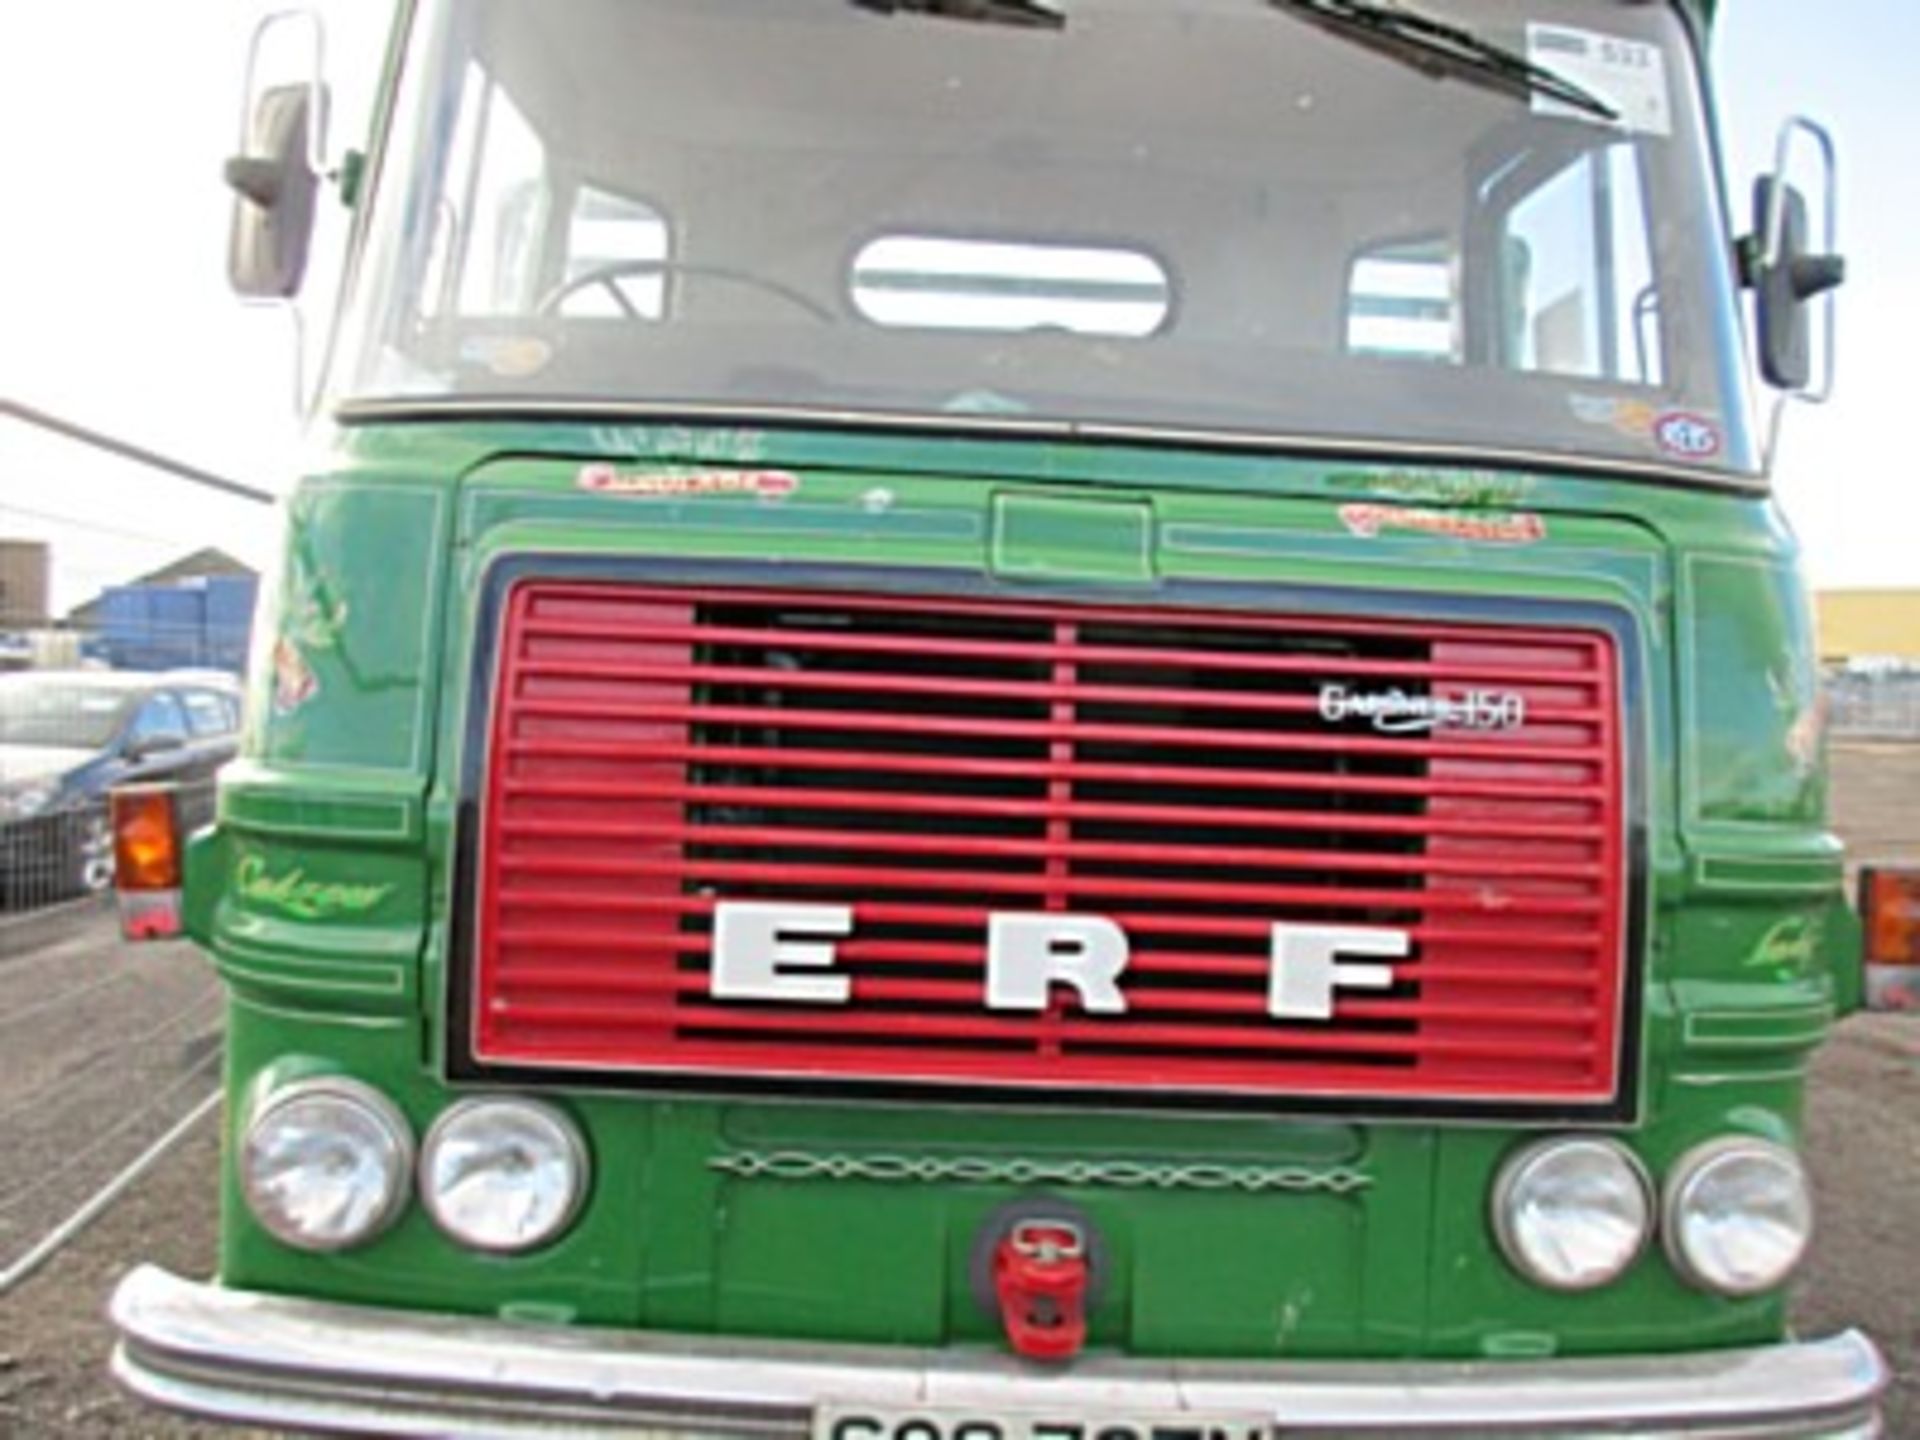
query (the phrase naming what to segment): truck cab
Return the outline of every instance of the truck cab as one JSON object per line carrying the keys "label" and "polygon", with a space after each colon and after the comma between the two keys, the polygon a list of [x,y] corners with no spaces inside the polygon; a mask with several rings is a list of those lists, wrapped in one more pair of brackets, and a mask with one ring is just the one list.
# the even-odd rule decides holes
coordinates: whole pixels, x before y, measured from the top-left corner
{"label": "truck cab", "polygon": [[1783,172],[1736,218],[1721,199],[1699,6],[1607,0],[1437,0],[1418,12],[1355,0],[423,0],[400,7],[371,138],[327,179],[317,90],[267,88],[238,161],[235,280],[257,294],[297,290],[317,185],[338,184],[354,218],[311,467],[287,500],[285,556],[261,616],[245,750],[185,859],[184,920],[230,987],[219,1275],[132,1274],[115,1297],[119,1375],[150,1399],[233,1420],[399,1432],[655,1431],[880,1440],[1419,1433],[1873,1435],[1885,1366],[1865,1336],[1790,1337],[1784,1296],[1814,1222],[1798,1146],[1806,1057],[1860,988],[1839,845],[1829,831],[1814,650],[1795,542],[1768,489],[1759,387],[1818,388],[1819,309],[1840,272]]}

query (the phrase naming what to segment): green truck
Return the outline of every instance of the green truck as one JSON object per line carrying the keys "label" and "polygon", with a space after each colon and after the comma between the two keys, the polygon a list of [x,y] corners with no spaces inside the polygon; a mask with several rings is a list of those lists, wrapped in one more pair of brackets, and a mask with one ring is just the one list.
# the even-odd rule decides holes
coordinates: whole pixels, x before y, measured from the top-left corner
{"label": "green truck", "polygon": [[218,1277],[136,1271],[114,1297],[119,1378],[157,1403],[253,1424],[413,1433],[686,1433],[872,1440],[1190,1440],[1360,1433],[1874,1435],[1886,1367],[1865,1336],[1790,1337],[1784,1295],[1813,1223],[1799,1146],[1807,1056],[1860,993],[1859,940],[1828,815],[1815,657],[1794,539],[1769,493],[1759,398],[1823,390],[1830,369],[1831,151],[1801,122],[1738,219],[1721,199],[1700,0],[783,0],[417,0],[400,8],[365,149],[330,154],[318,82],[257,87],[235,187],[233,280],[254,296],[298,291],[313,217],[338,190],[352,222],[315,461],[289,497],[281,572],[265,587],[243,757],[222,775],[218,822],[186,846],[180,917],[230,991]]}

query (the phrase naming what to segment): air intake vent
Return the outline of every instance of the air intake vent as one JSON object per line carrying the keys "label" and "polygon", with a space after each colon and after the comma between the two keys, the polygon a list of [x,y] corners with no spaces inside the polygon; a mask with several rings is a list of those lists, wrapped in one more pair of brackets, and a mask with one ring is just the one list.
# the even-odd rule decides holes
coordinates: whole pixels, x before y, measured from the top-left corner
{"label": "air intake vent", "polygon": [[[1624,875],[1616,643],[1606,630],[1520,628],[1236,612],[540,581],[513,587],[500,634],[479,848],[469,1045],[479,1068],[588,1070],[697,1088],[959,1091],[1041,1103],[1217,1103],[1282,1108],[1336,1098],[1415,1106],[1603,1108],[1620,1093]],[[989,916],[1006,913],[1104,916],[1128,938],[1123,1014],[1088,1013],[1064,984],[1041,1014],[988,1009],[985,987]],[[711,973],[715,906],[742,902],[851,909],[830,973],[849,979],[845,1002],[714,999]],[[1275,1015],[1269,997],[1275,924],[1384,929],[1406,936],[1389,988],[1338,989],[1331,1019]]]}

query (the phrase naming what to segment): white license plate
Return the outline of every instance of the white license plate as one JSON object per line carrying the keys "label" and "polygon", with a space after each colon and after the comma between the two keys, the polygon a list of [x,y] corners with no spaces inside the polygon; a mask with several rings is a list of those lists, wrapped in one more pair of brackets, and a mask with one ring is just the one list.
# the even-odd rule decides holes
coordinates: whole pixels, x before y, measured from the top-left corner
{"label": "white license plate", "polygon": [[1120,1411],[1092,1415],[1059,1411],[995,1412],[934,1407],[903,1408],[824,1403],[814,1410],[812,1440],[1273,1440],[1275,1427],[1270,1419],[1255,1415],[1136,1415]]}

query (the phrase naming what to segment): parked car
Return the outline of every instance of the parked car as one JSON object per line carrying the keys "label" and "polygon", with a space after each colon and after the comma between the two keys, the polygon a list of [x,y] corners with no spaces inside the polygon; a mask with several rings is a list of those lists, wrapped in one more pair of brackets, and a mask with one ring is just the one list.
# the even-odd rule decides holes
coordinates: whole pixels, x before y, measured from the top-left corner
{"label": "parked car", "polygon": [[237,751],[242,695],[232,676],[204,671],[162,673],[43,671],[0,675],[0,895],[15,905],[103,889],[112,882],[112,854],[106,819],[107,794],[115,785],[136,782],[204,782]]}

